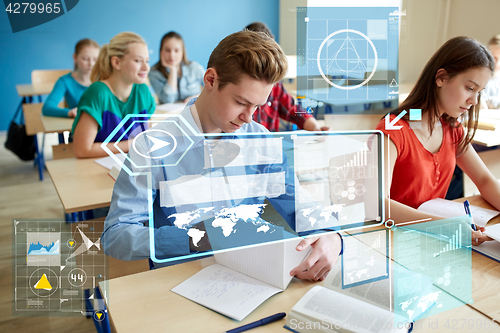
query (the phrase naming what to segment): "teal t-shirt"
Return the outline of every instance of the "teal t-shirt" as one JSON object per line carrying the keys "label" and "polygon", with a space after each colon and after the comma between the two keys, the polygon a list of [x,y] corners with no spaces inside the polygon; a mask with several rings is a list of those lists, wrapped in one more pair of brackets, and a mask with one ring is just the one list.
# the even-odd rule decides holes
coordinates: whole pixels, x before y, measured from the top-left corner
{"label": "teal t-shirt", "polygon": [[[155,102],[146,84],[134,84],[130,96],[126,102],[119,100],[111,91],[105,83],[98,81],[89,86],[82,96],[78,105],[77,115],[73,124],[72,133],[78,122],[82,112],[85,112],[95,119],[99,127],[95,142],[103,142],[115,129],[120,123],[124,117],[130,114],[146,114],[151,115],[155,110]],[[130,117],[127,121],[117,132],[110,141],[115,141],[126,132],[121,140],[127,140],[130,134],[141,124],[140,120],[144,121],[144,117]]]}

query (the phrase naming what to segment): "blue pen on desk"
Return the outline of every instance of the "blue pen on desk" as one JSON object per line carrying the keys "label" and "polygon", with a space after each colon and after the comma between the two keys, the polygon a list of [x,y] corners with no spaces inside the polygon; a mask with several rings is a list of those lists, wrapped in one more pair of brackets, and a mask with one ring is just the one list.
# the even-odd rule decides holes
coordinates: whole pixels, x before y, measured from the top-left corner
{"label": "blue pen on desk", "polygon": [[[471,219],[471,226],[474,231],[477,231],[477,228],[475,224],[474,223],[473,218],[471,214],[469,201],[467,200],[464,201],[464,206],[466,214],[468,214]],[[478,240],[476,237],[476,242],[477,244]]]}
{"label": "blue pen on desk", "polygon": [[285,317],[286,313],[281,312],[283,313],[278,313],[273,315],[254,322],[226,331],[226,333],[237,333],[252,329],[261,326],[277,321]]}

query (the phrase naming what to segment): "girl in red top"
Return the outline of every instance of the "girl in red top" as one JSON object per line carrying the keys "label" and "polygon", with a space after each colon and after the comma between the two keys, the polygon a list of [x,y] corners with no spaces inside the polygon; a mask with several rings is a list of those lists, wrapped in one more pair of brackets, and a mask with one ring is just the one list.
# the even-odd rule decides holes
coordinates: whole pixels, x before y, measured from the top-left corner
{"label": "girl in red top", "polygon": [[[391,121],[405,109],[408,113],[393,125],[402,128],[396,129],[386,128],[386,122],[383,118],[376,128],[386,133],[389,141],[390,172],[389,176],[390,190],[390,218],[397,222],[401,222],[429,218],[428,214],[415,210],[424,202],[432,199],[445,197],[456,164],[470,177],[480,191],[483,198],[500,211],[500,184],[486,167],[473,148],[470,143],[477,127],[477,123],[479,107],[478,103],[480,91],[484,89],[494,70],[494,60],[484,46],[472,39],[464,37],[456,37],[446,42],[429,60],[409,96],[390,116]],[[482,229],[472,234],[473,246],[490,239],[481,233]],[[421,109],[421,121],[409,121],[410,109]],[[434,215],[432,219],[440,219]]]}

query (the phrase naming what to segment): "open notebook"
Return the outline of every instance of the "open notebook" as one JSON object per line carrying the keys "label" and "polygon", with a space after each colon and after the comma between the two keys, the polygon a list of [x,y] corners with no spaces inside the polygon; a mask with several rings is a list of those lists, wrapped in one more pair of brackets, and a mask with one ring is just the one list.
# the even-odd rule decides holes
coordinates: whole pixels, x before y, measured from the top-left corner
{"label": "open notebook", "polygon": [[[464,207],[462,202],[451,201],[439,198],[425,202],[418,207],[418,210],[431,214],[445,218],[456,217],[460,216],[465,215]],[[474,221],[474,223],[482,227],[486,226],[487,222],[500,214],[500,212],[472,205],[471,204],[470,208]]]}
{"label": "open notebook", "polygon": [[176,293],[195,302],[236,320],[242,320],[269,297],[286,289],[292,278],[289,273],[296,266],[310,253],[306,250],[299,252],[294,249],[303,238],[294,238],[273,243],[216,253],[214,256],[217,263],[205,268],[171,290]]}

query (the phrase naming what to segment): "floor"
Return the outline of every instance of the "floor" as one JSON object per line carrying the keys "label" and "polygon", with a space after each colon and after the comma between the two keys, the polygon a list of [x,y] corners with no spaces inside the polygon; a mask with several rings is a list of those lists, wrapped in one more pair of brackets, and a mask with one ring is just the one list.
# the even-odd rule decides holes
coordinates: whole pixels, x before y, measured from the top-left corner
{"label": "floor", "polygon": [[[13,218],[20,219],[55,219],[60,220],[64,219],[63,207],[55,190],[48,172],[44,170],[44,181],[39,181],[38,172],[34,167],[32,162],[23,162],[12,153],[4,148],[6,132],[0,132],[0,269],[0,286],[2,291],[0,295],[0,332],[70,332],[75,333],[96,331],[92,321],[83,317],[60,317],[56,316],[46,317],[20,317],[12,315],[13,304],[12,291],[12,254]],[[146,261],[142,261],[127,263],[110,259],[110,277],[116,277],[149,269]],[[45,145],[45,155],[47,160],[52,159],[51,145],[58,143],[56,134],[47,134]]]}

